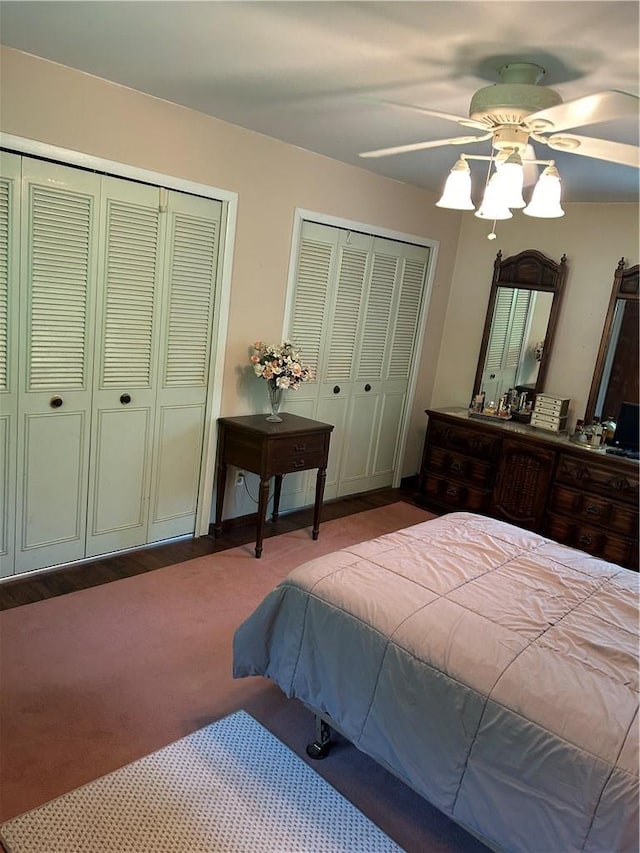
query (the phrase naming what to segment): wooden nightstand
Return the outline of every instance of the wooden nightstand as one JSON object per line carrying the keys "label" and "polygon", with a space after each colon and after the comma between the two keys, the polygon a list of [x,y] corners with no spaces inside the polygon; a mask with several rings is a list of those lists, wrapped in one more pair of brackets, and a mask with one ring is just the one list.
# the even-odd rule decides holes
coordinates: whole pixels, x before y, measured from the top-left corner
{"label": "wooden nightstand", "polygon": [[334,426],[287,413],[282,413],[282,423],[269,422],[264,414],[224,418],[218,420],[217,470],[216,483],[216,516],[213,534],[217,537],[222,533],[222,518],[227,469],[228,464],[258,474],[260,479],[257,532],[255,551],[256,559],[261,556],[265,520],[268,501],[270,478],[276,476],[272,520],[277,521],[283,474],[317,468],[316,489],[312,534],[314,541],[319,535],[320,515],[325,483],[331,433]]}

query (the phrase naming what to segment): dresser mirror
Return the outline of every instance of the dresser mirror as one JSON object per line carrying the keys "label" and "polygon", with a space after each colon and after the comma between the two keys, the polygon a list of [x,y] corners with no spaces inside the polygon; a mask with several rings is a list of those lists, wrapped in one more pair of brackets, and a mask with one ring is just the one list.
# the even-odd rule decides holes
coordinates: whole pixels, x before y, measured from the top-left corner
{"label": "dresser mirror", "polygon": [[619,262],[615,271],[612,292],[594,372],[591,388],[585,412],[585,423],[592,423],[594,418],[616,420],[623,402],[639,403],[639,269],[638,265],[625,269],[625,261],[623,257]]}
{"label": "dresser mirror", "polygon": [[501,251],[496,257],[489,301],[473,390],[473,397],[484,392],[486,403],[497,400],[510,389],[514,389],[532,399],[543,388],[552,347],[563,287],[566,277],[566,255],[557,263],[536,250],[527,250],[503,260]]}

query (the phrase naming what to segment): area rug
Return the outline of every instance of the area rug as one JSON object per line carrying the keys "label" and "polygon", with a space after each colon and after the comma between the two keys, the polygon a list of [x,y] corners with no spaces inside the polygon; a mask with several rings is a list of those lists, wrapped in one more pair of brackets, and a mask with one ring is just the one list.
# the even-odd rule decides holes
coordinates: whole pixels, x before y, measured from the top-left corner
{"label": "area rug", "polygon": [[0,837],[10,853],[163,853],[293,853],[298,850],[313,853],[400,853],[402,849],[271,733],[244,711],[237,712],[122,768],[0,826]]}

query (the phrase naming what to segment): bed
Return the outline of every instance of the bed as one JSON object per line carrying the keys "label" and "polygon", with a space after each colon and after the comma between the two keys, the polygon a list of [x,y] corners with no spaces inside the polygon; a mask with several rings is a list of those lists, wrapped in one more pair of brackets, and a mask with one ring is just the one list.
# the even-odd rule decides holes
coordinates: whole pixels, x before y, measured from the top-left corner
{"label": "bed", "polygon": [[445,813],[499,850],[547,853],[638,851],[638,574],[508,524],[470,513],[452,513],[303,563],[275,588],[238,629],[234,638],[234,677],[265,675],[333,725],[362,751],[380,762]]}

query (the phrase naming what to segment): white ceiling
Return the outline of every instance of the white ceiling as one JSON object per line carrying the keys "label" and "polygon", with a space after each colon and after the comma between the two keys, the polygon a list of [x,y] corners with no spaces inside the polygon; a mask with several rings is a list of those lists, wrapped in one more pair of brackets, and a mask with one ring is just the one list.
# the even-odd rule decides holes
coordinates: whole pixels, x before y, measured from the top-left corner
{"label": "white ceiling", "polygon": [[[533,61],[547,69],[543,83],[557,90],[565,101],[610,88],[639,94],[639,4],[634,0],[619,2],[588,2],[552,0],[493,2],[418,2],[312,2],[242,2],[155,2],[55,2],[0,2],[0,41],[6,45],[76,68],[373,172],[439,192],[459,152],[489,154],[489,142],[462,148],[449,146],[374,160],[359,159],[359,151],[473,133],[452,122],[377,103],[381,98],[467,116],[470,98],[477,89],[498,81],[497,70],[509,61]],[[554,152],[536,143],[537,157],[555,159],[563,181],[564,201],[638,201],[638,170],[568,153]],[[575,132],[638,145],[638,118],[590,126]]]}

